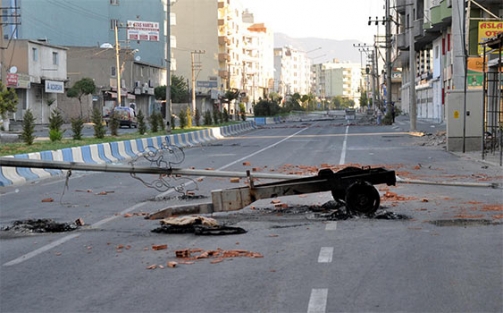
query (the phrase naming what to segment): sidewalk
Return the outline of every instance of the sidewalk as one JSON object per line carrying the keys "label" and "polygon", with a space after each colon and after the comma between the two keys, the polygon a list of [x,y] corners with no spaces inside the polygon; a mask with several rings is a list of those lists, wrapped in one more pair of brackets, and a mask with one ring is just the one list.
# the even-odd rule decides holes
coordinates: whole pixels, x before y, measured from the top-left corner
{"label": "sidewalk", "polygon": [[[458,157],[478,162],[486,163],[495,166],[503,167],[500,158],[500,151],[495,151],[494,153],[488,152],[483,156],[481,151],[456,152],[448,151],[451,153],[458,156]],[[446,124],[431,120],[421,119],[417,119],[416,124],[416,131],[426,134],[436,134],[446,131]],[[408,115],[401,115],[396,118],[393,126],[403,131],[410,131],[410,120]]]}

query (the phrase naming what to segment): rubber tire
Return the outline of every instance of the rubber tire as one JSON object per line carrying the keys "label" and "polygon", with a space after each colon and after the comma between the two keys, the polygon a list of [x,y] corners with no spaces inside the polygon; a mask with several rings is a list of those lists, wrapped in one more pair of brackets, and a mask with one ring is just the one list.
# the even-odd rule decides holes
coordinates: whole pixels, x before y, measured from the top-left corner
{"label": "rubber tire", "polygon": [[346,209],[348,213],[357,214],[363,214],[370,215],[375,213],[379,207],[380,203],[380,195],[377,189],[371,184],[365,181],[358,181],[349,186],[346,191],[345,204],[346,202]]}
{"label": "rubber tire", "polygon": [[[340,204],[344,204],[346,192],[342,190],[331,190],[332,195],[335,201]],[[359,173],[363,172],[363,169],[356,167],[350,166],[345,168],[344,168],[336,172],[336,174],[349,173]]]}

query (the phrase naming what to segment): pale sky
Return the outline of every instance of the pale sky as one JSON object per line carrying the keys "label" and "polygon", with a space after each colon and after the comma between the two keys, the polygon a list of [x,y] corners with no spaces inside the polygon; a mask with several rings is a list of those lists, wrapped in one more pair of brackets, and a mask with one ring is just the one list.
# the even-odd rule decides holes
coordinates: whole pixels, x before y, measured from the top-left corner
{"label": "pale sky", "polygon": [[369,44],[373,43],[373,36],[379,33],[384,35],[385,28],[381,23],[377,27],[374,23],[369,27],[368,22],[369,18],[382,20],[385,13],[384,6],[386,0],[240,0],[244,8],[248,8],[254,15],[255,22],[259,23],[263,22],[275,32],[283,33],[294,38],[315,37],[320,38],[342,40],[354,39]]}

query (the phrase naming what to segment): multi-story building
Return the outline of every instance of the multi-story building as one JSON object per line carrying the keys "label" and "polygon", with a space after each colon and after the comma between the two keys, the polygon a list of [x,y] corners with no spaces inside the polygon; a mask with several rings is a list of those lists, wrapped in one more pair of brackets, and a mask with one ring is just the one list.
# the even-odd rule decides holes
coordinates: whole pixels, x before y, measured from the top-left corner
{"label": "multi-story building", "polygon": [[[213,103],[219,103],[222,96],[226,90],[234,89],[240,92],[241,101],[247,100],[248,108],[251,108],[251,103],[266,94],[273,76],[273,59],[272,55],[273,39],[273,32],[262,23],[255,23],[253,14],[243,9],[239,0],[219,0],[203,1],[189,0],[178,2],[172,5],[172,11],[176,16],[177,24],[172,26],[172,35],[176,41],[176,46],[173,50],[173,55],[176,60],[176,74],[188,78],[192,76],[191,71],[193,66],[191,58],[191,52],[197,51],[197,61],[200,65],[195,78],[196,94],[202,96],[210,95]],[[235,110],[234,106],[227,107],[231,113]]]}
{"label": "multi-story building", "polygon": [[[135,0],[120,0],[100,1],[88,6],[77,0],[70,0],[63,3],[46,0],[2,0],[3,16],[2,28],[6,39],[42,39],[49,44],[73,47],[119,47],[119,57],[128,51],[136,51],[129,68],[120,65],[119,71],[113,66],[108,73],[104,73],[106,80],[110,80],[111,94],[115,92],[118,85],[126,89],[121,94],[120,104],[126,105],[137,93],[138,86],[142,86],[141,91],[157,87],[153,83],[159,80],[157,76],[153,79],[145,75],[136,77],[130,73],[133,67],[145,65],[161,70],[170,66],[171,74],[184,77],[189,83],[199,101],[198,105],[204,110],[212,108],[215,102],[219,102],[226,90],[231,89],[239,90],[241,101],[246,100],[250,103],[267,93],[273,79],[273,32],[263,24],[255,23],[251,12],[244,12],[239,0],[186,0],[182,1],[164,0],[145,0],[139,5]],[[119,81],[113,73],[121,74],[125,82]],[[106,97],[109,93],[104,93],[102,105],[105,105]],[[170,12],[168,25],[168,7]]]}
{"label": "multi-story building", "polygon": [[[401,52],[401,61],[404,69],[402,91],[402,109],[413,114],[417,114],[417,118],[425,118],[440,121],[450,121],[452,125],[461,120],[466,120],[459,118],[459,110],[452,114],[445,107],[448,98],[452,95],[463,90],[474,99],[482,99],[483,69],[482,65],[484,61],[481,57],[481,42],[503,31],[503,6],[501,0],[462,1],[450,0],[415,0],[411,1],[403,0],[397,0],[396,8],[400,16],[400,30],[396,39],[397,45]],[[467,104],[468,108],[464,114],[468,124],[482,120],[482,102],[469,100]],[[480,139],[481,135],[473,136],[472,146],[480,146]],[[480,119],[474,115],[467,112],[476,112]],[[408,109],[418,109],[413,111]],[[474,64],[473,68],[469,67]]]}
{"label": "multi-story building", "polygon": [[311,61],[307,56],[306,52],[298,50],[290,46],[285,46],[287,47],[274,48],[274,91],[276,92],[285,99],[289,96],[295,93],[299,93],[301,95],[306,95],[310,93],[312,88]]}

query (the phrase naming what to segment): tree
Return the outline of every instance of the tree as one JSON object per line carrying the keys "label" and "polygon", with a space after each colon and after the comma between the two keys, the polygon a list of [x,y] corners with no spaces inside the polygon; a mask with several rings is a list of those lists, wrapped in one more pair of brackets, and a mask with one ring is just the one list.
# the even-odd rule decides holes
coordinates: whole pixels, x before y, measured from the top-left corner
{"label": "tree", "polygon": [[106,130],[104,124],[103,126],[102,111],[101,113],[99,109],[94,109],[92,113],[92,120],[94,124],[93,129],[94,127],[94,137],[100,139],[104,138],[106,133]]}
{"label": "tree", "polygon": [[50,116],[49,119],[49,137],[52,142],[56,141],[60,141],[62,139],[64,130],[62,132],[61,127],[63,126],[64,122],[63,118],[59,110],[58,111],[57,109],[52,111]]}
{"label": "tree", "polygon": [[360,102],[360,107],[365,108],[363,107],[367,107],[369,103],[369,98],[368,100],[367,94],[366,92],[362,92],[361,95],[359,102]]}
{"label": "tree", "polygon": [[[171,96],[171,101],[174,103],[181,103],[188,102],[189,94],[189,89],[187,81],[183,76],[172,75],[171,78],[170,92]],[[166,85],[162,86],[159,86],[154,89],[154,95],[155,99],[160,100],[166,100]]]}
{"label": "tree", "polygon": [[31,109],[27,109],[23,117],[23,131],[21,135],[22,140],[28,145],[32,145],[35,138],[34,133],[35,123],[35,119],[32,113]]}
{"label": "tree", "polygon": [[6,88],[0,81],[0,118],[5,119],[8,112],[15,112],[17,108],[18,98],[15,89],[11,88]]}
{"label": "tree", "polygon": [[82,97],[86,95],[92,94],[96,91],[96,86],[93,79],[91,78],[85,77],[75,83],[67,92],[67,96],[71,98],[76,98],[79,100],[80,106],[80,115],[81,119],[83,117],[82,98]]}

